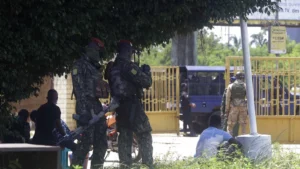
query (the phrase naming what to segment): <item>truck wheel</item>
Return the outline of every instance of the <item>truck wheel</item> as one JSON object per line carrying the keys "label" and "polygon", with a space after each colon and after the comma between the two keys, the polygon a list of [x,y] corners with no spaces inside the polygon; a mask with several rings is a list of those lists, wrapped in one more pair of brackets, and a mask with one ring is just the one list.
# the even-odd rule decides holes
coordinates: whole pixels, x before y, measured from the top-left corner
{"label": "truck wheel", "polygon": [[216,114],[221,116],[221,111],[219,110],[215,111],[210,115],[212,115]]}

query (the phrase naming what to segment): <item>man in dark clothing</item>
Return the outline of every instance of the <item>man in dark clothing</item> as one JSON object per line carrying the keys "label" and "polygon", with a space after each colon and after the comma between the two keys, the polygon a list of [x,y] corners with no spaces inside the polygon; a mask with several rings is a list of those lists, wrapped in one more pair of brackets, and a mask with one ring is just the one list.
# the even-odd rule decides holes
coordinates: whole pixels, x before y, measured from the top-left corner
{"label": "man in dark clothing", "polygon": [[35,123],[36,123],[36,119],[38,111],[37,110],[33,110],[30,114],[30,118],[32,122],[33,121]]}
{"label": "man in dark clothing", "polygon": [[184,130],[183,128],[185,135],[187,132],[187,126],[188,126],[190,131],[190,135],[188,136],[195,136],[194,130],[193,130],[192,126],[192,122],[191,107],[195,106],[195,104],[190,102],[189,97],[187,93],[187,92],[183,91],[185,92],[182,92],[182,95],[180,99],[181,101],[181,107],[183,115],[183,126]]}
{"label": "man in dark clothing", "polygon": [[[284,93],[282,87],[280,83],[280,81],[275,75],[273,82],[273,97],[269,97],[272,99],[279,100],[279,102],[283,100],[282,99],[284,95]],[[271,109],[273,109],[270,111],[273,111],[275,116],[276,114],[277,116],[277,104],[274,104]],[[278,104],[279,110],[279,115],[282,115],[282,111],[283,112],[281,104]],[[270,95],[272,94],[271,89],[269,89],[269,93]],[[278,94],[277,92],[278,89]]]}
{"label": "man in dark clothing", "polygon": [[[71,131],[65,122],[61,119],[61,123],[64,130],[67,135],[71,134]],[[51,132],[56,136],[56,140],[59,141],[63,137],[57,129],[58,128],[53,128],[55,129]],[[36,123],[37,111],[38,110],[33,110],[30,114],[30,119],[35,123]],[[67,148],[72,149],[70,150],[75,150],[76,146],[74,142],[73,144],[69,142],[68,143],[70,144],[67,144]],[[68,141],[66,141],[62,143],[64,143],[64,144]]]}
{"label": "man in dark clothing", "polygon": [[22,109],[22,110],[18,112],[18,116],[16,116],[12,114],[11,115],[9,119],[10,122],[7,124],[10,124],[6,126],[6,130],[10,131],[5,134],[4,135],[3,142],[6,143],[28,143],[30,136],[30,127],[27,121],[29,114],[29,113],[26,109]]}
{"label": "man in dark clothing", "polygon": [[132,147],[133,133],[135,133],[138,139],[142,156],[142,163],[152,168],[153,164],[153,156],[152,137],[151,133],[152,129],[147,116],[143,108],[141,100],[143,96],[143,88],[149,88],[152,84],[152,79],[149,65],[143,65],[142,67],[138,67],[135,63],[131,62],[132,51],[132,47],[131,42],[125,40],[121,40],[118,44],[118,54],[116,59],[111,69],[109,75],[109,83],[111,90],[111,95],[113,99],[118,101],[120,105],[116,110],[117,116],[116,118],[117,122],[117,129],[120,134],[118,139],[118,143],[119,155],[120,162],[124,167],[131,166],[132,162]]}
{"label": "man in dark clothing", "polygon": [[18,121],[20,128],[19,126],[19,131],[23,138],[24,138],[26,144],[27,142],[28,144],[30,137],[30,126],[28,122],[27,121],[27,120],[29,116],[29,112],[25,109],[23,109],[18,112]]}
{"label": "man in dark clothing", "polygon": [[58,98],[58,94],[56,90],[52,89],[48,90],[48,94],[47,98],[48,102],[40,107],[37,111],[38,111],[36,117],[36,125],[35,134],[32,140],[33,145],[34,144],[49,145],[56,145],[56,136],[52,133],[55,128],[59,131],[60,134],[64,136],[66,135],[61,123],[61,114],[60,107],[56,106]]}

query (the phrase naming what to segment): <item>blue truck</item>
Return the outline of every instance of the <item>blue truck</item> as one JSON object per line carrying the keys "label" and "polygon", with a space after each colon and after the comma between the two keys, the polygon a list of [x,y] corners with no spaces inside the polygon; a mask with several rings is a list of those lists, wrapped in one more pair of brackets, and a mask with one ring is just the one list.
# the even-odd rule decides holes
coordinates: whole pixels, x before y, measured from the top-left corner
{"label": "blue truck", "polygon": [[[180,81],[187,84],[187,89],[183,89],[181,86],[181,93],[183,90],[187,90],[191,102],[196,104],[197,107],[191,108],[193,119],[202,124],[206,129],[209,116],[214,113],[220,114],[220,110],[222,98],[226,85],[225,87],[226,66],[185,66],[180,68]],[[254,96],[256,109],[256,113],[260,115],[299,115],[300,107],[300,95],[295,93],[291,92],[287,85],[283,84],[282,79],[278,78],[278,82],[274,83],[277,77],[269,75],[256,75],[254,74],[252,78],[253,80]],[[233,72],[234,68],[230,66],[230,76],[234,76]],[[181,111],[180,119],[182,120],[182,113]],[[279,89],[275,88],[276,85],[279,86]]]}
{"label": "blue truck", "polygon": [[[185,66],[180,68],[180,76],[181,83],[187,83],[187,91],[191,102],[196,104],[196,107],[192,108],[191,107],[191,111],[193,116],[193,120],[195,120],[207,127],[207,122],[209,117],[212,113],[216,113],[220,114],[220,109],[222,98],[225,88],[225,80],[226,70],[225,66]],[[184,90],[181,86],[181,92]],[[182,120],[182,111],[180,119]],[[233,76],[233,74],[230,75]]]}

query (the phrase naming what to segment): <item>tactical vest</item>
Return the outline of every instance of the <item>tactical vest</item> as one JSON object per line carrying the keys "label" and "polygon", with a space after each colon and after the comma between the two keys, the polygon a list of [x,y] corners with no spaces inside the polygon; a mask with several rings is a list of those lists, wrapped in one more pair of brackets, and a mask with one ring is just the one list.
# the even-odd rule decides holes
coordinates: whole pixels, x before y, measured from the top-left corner
{"label": "tactical vest", "polygon": [[123,77],[121,73],[125,73],[122,70],[122,66],[120,65],[114,65],[111,70],[109,74],[110,74],[109,80],[111,92],[111,95],[117,97],[121,99],[129,98],[135,95],[136,93],[136,89],[134,85]]}
{"label": "tactical vest", "polygon": [[233,83],[231,90],[231,99],[245,99],[246,93],[246,89],[244,83],[237,82],[239,83]]}

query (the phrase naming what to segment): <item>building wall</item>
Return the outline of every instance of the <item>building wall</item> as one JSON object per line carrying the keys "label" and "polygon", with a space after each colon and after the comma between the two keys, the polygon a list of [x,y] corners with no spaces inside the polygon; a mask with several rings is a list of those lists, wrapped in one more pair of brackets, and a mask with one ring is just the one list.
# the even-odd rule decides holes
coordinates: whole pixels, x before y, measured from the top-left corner
{"label": "building wall", "polygon": [[59,97],[57,105],[60,107],[61,111],[61,117],[67,124],[71,130],[76,128],[76,124],[72,117],[72,114],[75,114],[75,96],[72,101],[71,98],[71,96],[73,88],[72,85],[72,81],[70,73],[69,76],[68,74],[66,79],[65,76],[59,77],[55,77],[54,80],[54,89],[58,91]]}
{"label": "building wall", "polygon": [[72,80],[70,75],[68,75],[66,79],[65,76],[59,77],[57,76],[53,78],[53,79],[49,77],[45,78],[44,83],[40,88],[39,96],[37,97],[33,96],[27,99],[22,100],[19,102],[15,103],[11,103],[11,105],[15,107],[14,113],[15,111],[15,113],[21,110],[22,109],[26,109],[30,112],[37,109],[43,104],[47,102],[47,94],[48,90],[53,89],[57,90],[58,94],[58,101],[57,106],[59,106],[61,110],[61,118],[67,123],[71,130],[76,128],[76,124],[71,115],[75,113],[75,96],[73,100],[71,100],[72,86]]}

